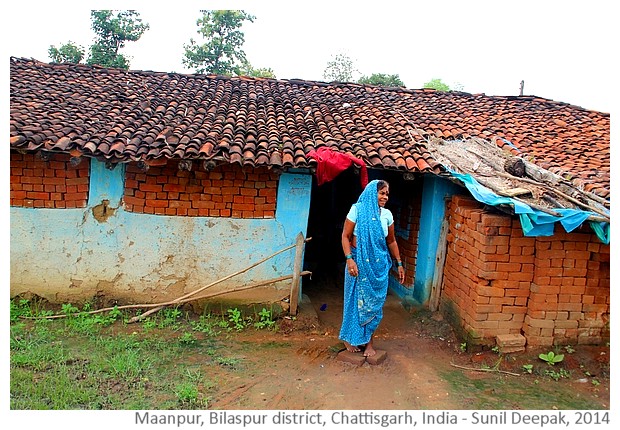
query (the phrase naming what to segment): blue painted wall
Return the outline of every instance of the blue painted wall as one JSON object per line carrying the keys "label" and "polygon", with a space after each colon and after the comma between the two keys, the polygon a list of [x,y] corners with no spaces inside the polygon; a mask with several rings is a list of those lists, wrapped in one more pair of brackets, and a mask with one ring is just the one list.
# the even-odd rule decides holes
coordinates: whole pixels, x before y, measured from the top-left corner
{"label": "blue painted wall", "polygon": [[424,175],[418,244],[413,292],[410,299],[419,304],[426,304],[429,298],[435,269],[435,262],[442,222],[445,218],[446,198],[458,193],[461,188],[457,185],[436,175]]}
{"label": "blue painted wall", "polygon": [[[306,237],[312,179],[306,172],[283,173],[279,179],[276,219],[246,219],[168,216],[132,213],[124,210],[121,203],[124,187],[124,166],[109,171],[104,164],[92,159],[88,207],[77,209],[39,209],[10,207],[11,227],[11,296],[28,291],[57,302],[75,301],[89,298],[99,293],[134,301],[177,297],[237,271],[294,243],[299,231]],[[223,283],[213,290],[292,274],[295,250],[291,249],[261,265]],[[113,213],[106,220],[97,220],[92,210],[104,200],[108,200]]]}

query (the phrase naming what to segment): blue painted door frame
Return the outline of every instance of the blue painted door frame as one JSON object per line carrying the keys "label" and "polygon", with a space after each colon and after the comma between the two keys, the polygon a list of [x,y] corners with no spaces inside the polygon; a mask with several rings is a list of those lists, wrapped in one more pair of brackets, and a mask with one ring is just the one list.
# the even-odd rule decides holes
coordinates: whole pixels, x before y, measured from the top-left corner
{"label": "blue painted door frame", "polygon": [[461,187],[436,175],[425,175],[423,178],[421,207],[417,254],[413,289],[404,288],[394,278],[390,278],[390,287],[405,302],[420,306],[425,305],[429,300],[435,269],[435,263],[442,223],[445,217],[446,199],[459,192]]}

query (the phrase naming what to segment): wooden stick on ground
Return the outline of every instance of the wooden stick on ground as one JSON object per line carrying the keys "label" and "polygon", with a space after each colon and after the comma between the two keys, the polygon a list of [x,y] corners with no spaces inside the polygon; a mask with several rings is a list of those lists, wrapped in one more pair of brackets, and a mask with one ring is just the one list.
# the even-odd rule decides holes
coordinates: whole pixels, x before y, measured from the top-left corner
{"label": "wooden stick on ground", "polygon": [[[90,315],[115,310],[149,308],[166,306],[174,304],[181,304],[195,300],[206,299],[222,295],[245,290],[293,278],[293,275],[286,275],[284,276],[262,281],[241,287],[234,288],[230,290],[221,291],[203,296],[188,298],[178,301],[169,301],[157,303],[125,305],[103,308],[86,312],[79,312],[75,314]],[[61,314],[59,315],[54,315],[31,317],[22,316],[21,319],[55,319],[64,318],[68,316],[67,314]],[[302,271],[299,276],[311,275],[313,273],[309,271]]]}
{"label": "wooden stick on ground", "polygon": [[515,373],[501,370],[497,369],[476,368],[471,368],[454,364],[455,363],[451,363],[450,362],[451,366],[466,370],[474,371],[491,372],[497,372],[514,376],[522,376],[519,374]]}
{"label": "wooden stick on ground", "polygon": [[[277,255],[290,249],[294,248],[297,245],[295,244],[282,249],[259,261],[243,269],[226,276],[198,289],[176,299],[169,304],[177,303],[182,300],[186,298],[190,297],[202,291],[240,274],[241,274],[259,265]],[[159,306],[148,311],[129,320],[128,323],[136,322],[145,317],[162,309],[165,306]],[[311,238],[306,239],[308,242]]]}

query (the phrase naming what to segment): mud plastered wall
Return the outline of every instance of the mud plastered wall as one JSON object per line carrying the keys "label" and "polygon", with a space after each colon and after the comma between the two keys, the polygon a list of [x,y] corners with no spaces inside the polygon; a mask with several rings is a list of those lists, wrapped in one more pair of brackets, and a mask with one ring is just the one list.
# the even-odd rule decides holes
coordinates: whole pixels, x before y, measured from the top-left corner
{"label": "mud plastered wall", "polygon": [[[90,162],[88,197],[85,207],[61,208],[43,208],[11,206],[11,296],[29,293],[39,295],[55,303],[84,301],[99,297],[105,303],[135,303],[161,301],[176,298],[241,269],[295,243],[295,236],[301,232],[305,237],[311,189],[311,175],[282,173],[274,184],[264,187],[278,200],[261,202],[258,187],[252,210],[240,208],[239,218],[234,218],[232,205],[230,216],[197,215],[135,212],[128,210],[124,203],[126,169],[134,169],[123,165],[109,169],[93,158]],[[228,289],[240,284],[248,284],[292,274],[294,253],[292,249],[241,275],[219,285],[211,291]],[[249,185],[239,186],[239,193],[231,196],[242,196],[242,190],[256,186],[265,172],[249,172],[237,166],[248,178],[256,176]],[[196,190],[189,199],[180,201],[200,201],[201,191]],[[154,195],[169,203],[174,201],[169,191],[164,195]],[[270,205],[271,209],[258,208],[261,204]]]}

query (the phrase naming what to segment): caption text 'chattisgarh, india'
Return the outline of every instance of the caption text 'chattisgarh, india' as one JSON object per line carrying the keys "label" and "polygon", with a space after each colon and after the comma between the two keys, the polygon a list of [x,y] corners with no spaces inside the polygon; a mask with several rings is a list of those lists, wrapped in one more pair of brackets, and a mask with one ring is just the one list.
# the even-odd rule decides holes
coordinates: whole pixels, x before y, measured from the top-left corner
{"label": "caption text 'chattisgarh, india'", "polygon": [[220,426],[233,425],[247,427],[255,426],[302,425],[307,426],[374,425],[386,428],[392,426],[412,427],[430,425],[457,425],[461,424],[480,425],[524,425],[542,427],[549,425],[557,426],[586,425],[610,425],[609,412],[601,411],[592,412],[586,411],[572,411],[568,412],[558,411],[543,412],[505,411],[482,412],[478,411],[446,412],[396,412],[392,413],[340,411],[322,412],[298,412],[282,411],[270,413],[251,413],[216,411],[202,413],[167,413],[135,412],[135,424],[140,425],[173,425],[178,427],[193,426]]}

